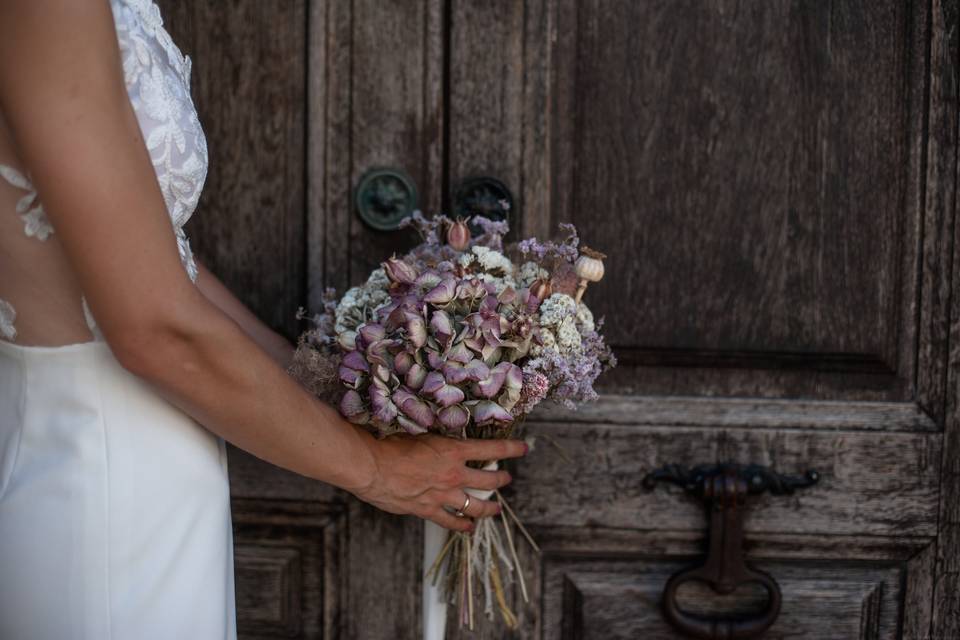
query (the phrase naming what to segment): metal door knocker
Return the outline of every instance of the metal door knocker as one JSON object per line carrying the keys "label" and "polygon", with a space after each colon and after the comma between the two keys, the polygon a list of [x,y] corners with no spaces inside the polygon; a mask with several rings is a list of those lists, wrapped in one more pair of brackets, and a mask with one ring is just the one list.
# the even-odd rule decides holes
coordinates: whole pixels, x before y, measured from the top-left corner
{"label": "metal door knocker", "polygon": [[[477,176],[464,179],[456,187],[453,194],[453,215],[467,219],[474,215],[481,215],[495,221],[504,220],[509,221],[510,213],[514,205],[513,196],[507,186],[501,181],[495,178],[487,176]],[[479,232],[479,229],[473,230]]]}
{"label": "metal door knocker", "polygon": [[418,194],[413,179],[404,171],[397,169],[373,169],[364,174],[356,188],[354,197],[356,209],[360,217],[368,226],[380,231],[390,231],[398,229],[401,221],[415,211],[418,205]]}
{"label": "metal door knocker", "polygon": [[[689,637],[710,640],[755,638],[771,627],[779,615],[782,597],[778,583],[768,574],[750,567],[744,560],[743,545],[743,516],[747,497],[768,491],[774,495],[788,495],[799,489],[815,485],[820,475],[811,469],[801,478],[784,476],[759,465],[718,464],[697,466],[689,470],[681,465],[668,465],[647,475],[642,486],[651,491],[659,481],[672,482],[706,503],[710,516],[710,530],[707,556],[703,564],[674,574],[665,585],[662,603],[664,616],[673,627]],[[720,595],[732,594],[739,586],[749,583],[758,583],[766,590],[768,597],[764,610],[752,616],[707,618],[684,611],[677,602],[677,592],[681,585],[692,581],[704,582]]]}

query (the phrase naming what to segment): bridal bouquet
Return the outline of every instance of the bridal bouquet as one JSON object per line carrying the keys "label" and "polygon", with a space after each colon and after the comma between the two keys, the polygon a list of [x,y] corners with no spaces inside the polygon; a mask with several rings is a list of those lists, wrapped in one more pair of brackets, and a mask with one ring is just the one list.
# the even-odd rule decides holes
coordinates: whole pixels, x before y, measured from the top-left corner
{"label": "bridal bouquet", "polygon": [[[597,398],[592,385],[599,374],[616,363],[600,332],[601,325],[581,299],[588,284],[603,277],[603,254],[581,246],[574,226],[561,225],[567,236],[560,242],[528,239],[504,248],[507,225],[476,215],[471,221],[481,232],[474,238],[467,223],[440,215],[428,219],[418,211],[401,224],[418,230],[422,242],[406,255],[390,257],[371,273],[364,284],[349,289],[339,301],[331,289],[326,292],[323,312],[311,318],[314,326],[301,337],[292,372],[319,395],[336,402],[345,418],[382,436],[400,432],[415,434],[434,432],[456,438],[517,438],[524,417],[545,399],[570,406]],[[508,627],[516,626],[516,618],[505,600],[504,583],[516,579],[525,600],[527,595],[508,515],[535,549],[536,545],[498,491],[494,493],[502,508],[499,528],[495,518],[479,518],[472,534],[450,532],[430,570],[435,585],[439,580],[447,601],[458,605],[460,625],[473,626],[475,594],[483,593],[484,612],[492,619],[495,604]],[[488,461],[484,468],[496,468],[496,461]]]}

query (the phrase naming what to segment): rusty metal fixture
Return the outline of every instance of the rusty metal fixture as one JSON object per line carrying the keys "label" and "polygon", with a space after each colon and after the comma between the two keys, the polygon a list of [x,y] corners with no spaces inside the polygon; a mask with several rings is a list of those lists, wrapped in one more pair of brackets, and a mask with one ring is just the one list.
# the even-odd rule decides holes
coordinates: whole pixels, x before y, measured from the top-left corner
{"label": "rusty metal fixture", "polygon": [[[743,545],[743,517],[747,497],[768,491],[774,495],[787,495],[818,482],[819,474],[811,469],[801,478],[781,475],[765,467],[757,465],[720,464],[697,466],[689,470],[681,465],[668,465],[647,475],[642,485],[650,491],[661,481],[676,484],[692,495],[704,501],[710,514],[710,529],[707,556],[703,564],[675,573],[668,581],[664,589],[662,604],[664,616],[673,627],[688,637],[709,640],[757,638],[772,626],[780,613],[782,595],[778,584],[770,574],[751,568],[744,560]],[[765,609],[751,616],[709,618],[695,615],[681,609],[676,599],[679,586],[690,581],[704,582],[716,593],[726,596],[745,583],[758,583],[766,590],[768,597]]]}

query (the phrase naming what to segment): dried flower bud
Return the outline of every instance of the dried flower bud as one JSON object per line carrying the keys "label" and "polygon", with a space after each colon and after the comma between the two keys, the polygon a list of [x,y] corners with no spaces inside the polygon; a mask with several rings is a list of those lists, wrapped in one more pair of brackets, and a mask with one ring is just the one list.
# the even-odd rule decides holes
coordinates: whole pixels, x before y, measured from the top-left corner
{"label": "dried flower bud", "polygon": [[579,278],[585,279],[591,282],[598,282],[604,276],[604,270],[603,259],[607,256],[584,245],[581,250],[581,256],[577,259],[575,267],[576,273]]}
{"label": "dried flower bud", "polygon": [[382,263],[385,273],[392,283],[409,284],[414,283],[419,275],[416,269],[404,261],[394,256]]}
{"label": "dried flower bud", "polygon": [[464,222],[462,218],[458,218],[456,222],[451,224],[447,232],[447,243],[453,248],[458,251],[463,251],[467,249],[471,238],[471,234],[468,225]]}
{"label": "dried flower bud", "polygon": [[575,302],[579,304],[586,289],[588,282],[598,282],[604,276],[604,269],[603,260],[606,256],[602,253],[585,246],[581,250],[581,254],[575,264],[575,271],[579,281],[578,287],[574,298]]}
{"label": "dried flower bud", "polygon": [[540,300],[545,300],[551,296],[553,292],[553,286],[552,282],[549,278],[545,279],[540,278],[534,281],[530,286],[530,292]]}
{"label": "dried flower bud", "polygon": [[353,331],[345,331],[337,336],[338,345],[345,351],[352,351],[356,349],[356,342],[357,334]]}

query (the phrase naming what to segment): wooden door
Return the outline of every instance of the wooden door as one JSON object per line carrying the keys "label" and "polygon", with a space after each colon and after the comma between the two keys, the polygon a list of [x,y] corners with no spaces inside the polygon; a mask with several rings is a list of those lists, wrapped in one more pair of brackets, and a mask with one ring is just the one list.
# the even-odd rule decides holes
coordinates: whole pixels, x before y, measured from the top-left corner
{"label": "wooden door", "polygon": [[[191,232],[198,253],[269,322],[294,337],[297,305],[317,306],[323,287],[353,285],[390,252],[410,245],[408,235],[372,231],[353,213],[352,190],[367,169],[402,168],[415,180],[425,212],[450,208],[451,193],[466,176],[499,178],[514,194],[512,224],[517,235],[550,235],[563,220],[577,223],[585,242],[610,254],[608,277],[587,294],[622,364],[604,379],[602,400],[575,413],[543,409],[529,427],[539,446],[515,467],[511,499],[543,548],[541,556],[525,555],[535,592],[526,606],[514,595],[524,638],[677,638],[658,609],[668,575],[703,556],[706,534],[704,509],[677,489],[643,490],[643,475],[666,464],[754,463],[792,474],[816,468],[820,484],[791,496],[760,496],[751,501],[745,524],[747,559],[780,582],[784,608],[767,638],[960,638],[960,431],[956,398],[960,296],[953,296],[958,124],[958,7],[942,0],[815,1],[688,0],[251,0],[184,2],[161,2],[174,37],[194,60],[195,98],[211,142],[212,174]],[[383,515],[335,490],[271,468],[236,450],[231,453],[240,626],[243,637],[419,638],[420,526],[414,520]],[[685,607],[706,611],[756,607],[751,590],[721,600],[704,588],[683,593]],[[450,637],[505,637],[501,628],[485,624],[474,636],[451,630]]]}

